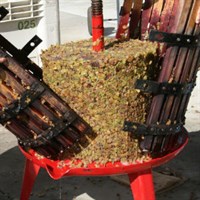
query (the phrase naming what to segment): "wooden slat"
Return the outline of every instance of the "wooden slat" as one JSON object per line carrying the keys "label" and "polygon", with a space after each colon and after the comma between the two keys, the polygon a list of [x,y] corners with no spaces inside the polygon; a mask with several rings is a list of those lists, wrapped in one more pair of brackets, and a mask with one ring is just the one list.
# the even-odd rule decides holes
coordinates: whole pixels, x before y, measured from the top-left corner
{"label": "wooden slat", "polygon": [[142,14],[141,25],[141,39],[143,40],[147,38],[148,33],[149,29],[148,31],[148,26],[151,15],[153,8],[155,0],[152,1],[152,6],[151,6],[148,8],[144,10],[143,10]]}
{"label": "wooden slat", "polygon": [[0,107],[1,109],[5,106],[3,105],[6,105],[7,102],[5,97],[0,93]]}
{"label": "wooden slat", "polygon": [[4,84],[0,84],[0,90],[1,94],[5,96],[7,100],[7,105],[11,103],[11,102],[17,98],[17,97],[10,88],[9,88]]}
{"label": "wooden slat", "polygon": [[118,39],[122,39],[126,37],[127,37],[128,28],[128,24],[130,16],[131,8],[132,8],[133,0],[124,0],[124,2],[122,8],[123,13],[120,13],[123,15],[120,15],[118,27],[116,33],[116,38]]}
{"label": "wooden slat", "polygon": [[162,9],[164,5],[164,0],[158,0],[160,1],[156,1],[154,4],[153,8],[149,22],[149,30],[152,29],[157,29],[157,31],[160,27],[160,20],[162,13]]}
{"label": "wooden slat", "polygon": [[172,20],[174,19],[170,18],[173,16],[172,12],[175,5],[173,4],[176,2],[172,1],[168,1],[170,0],[166,1],[165,0],[165,4],[161,14],[160,21],[160,23],[158,29],[163,31],[164,32],[169,32],[171,29],[170,25],[174,23],[173,22]]}
{"label": "wooden slat", "polygon": [[133,1],[134,0],[124,0],[123,6],[123,10],[124,14],[130,13],[132,7]]}
{"label": "wooden slat", "polygon": [[141,33],[136,33],[136,32],[138,28],[139,23],[141,15],[142,3],[144,2],[141,0],[135,0],[133,6],[133,7],[131,11],[131,17],[129,25],[129,30],[128,37],[131,38],[138,38],[138,34],[139,34]]}
{"label": "wooden slat", "polygon": [[59,117],[49,110],[48,107],[46,107],[38,100],[32,103],[32,107],[33,107],[41,112],[43,116],[42,117],[46,116],[48,119],[50,121],[55,124],[57,122],[58,118]]}
{"label": "wooden slat", "polygon": [[34,123],[37,124],[40,129],[45,130],[49,127],[49,124],[43,120],[41,120],[41,119],[43,115],[39,113],[37,109],[32,106],[29,106],[28,108],[24,110],[24,113],[32,120],[33,120]]}
{"label": "wooden slat", "polygon": [[20,120],[14,119],[16,120],[10,120],[10,122],[5,125],[6,128],[16,135],[16,137],[20,138],[21,139],[29,139],[27,138],[32,137],[32,135],[28,128],[23,126]]}
{"label": "wooden slat", "polygon": [[15,89],[16,92],[20,94],[24,92],[25,90],[23,86],[22,87],[21,83],[18,82],[14,74],[11,73],[11,72],[4,68],[5,69],[0,68],[0,79],[4,81],[5,83],[6,81],[6,84],[11,86],[14,90]]}
{"label": "wooden slat", "polygon": [[[194,56],[193,61],[193,62],[190,69],[191,69],[189,74],[187,78],[188,78],[188,81],[192,82],[196,81],[196,77],[198,69],[198,67],[200,64],[200,50],[198,49],[197,49]],[[181,101],[181,103],[179,107],[179,112],[177,114],[177,119],[180,120],[182,119],[186,112],[188,103],[189,103],[190,95],[184,95]]]}
{"label": "wooden slat", "polygon": [[24,71],[23,67],[12,58],[9,56],[8,55],[6,52],[1,49],[0,50],[0,55],[4,57],[6,57],[7,61],[7,68],[22,80],[23,80],[24,84],[29,85],[30,85],[36,81],[38,80],[36,79],[30,74],[25,70]]}

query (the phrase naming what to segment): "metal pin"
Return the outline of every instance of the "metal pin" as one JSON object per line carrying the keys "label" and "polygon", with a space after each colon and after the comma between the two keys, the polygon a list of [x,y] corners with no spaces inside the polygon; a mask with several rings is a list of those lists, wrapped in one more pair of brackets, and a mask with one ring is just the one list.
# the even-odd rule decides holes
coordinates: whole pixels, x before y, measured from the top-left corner
{"label": "metal pin", "polygon": [[190,43],[192,41],[189,39],[187,39],[187,42]]}

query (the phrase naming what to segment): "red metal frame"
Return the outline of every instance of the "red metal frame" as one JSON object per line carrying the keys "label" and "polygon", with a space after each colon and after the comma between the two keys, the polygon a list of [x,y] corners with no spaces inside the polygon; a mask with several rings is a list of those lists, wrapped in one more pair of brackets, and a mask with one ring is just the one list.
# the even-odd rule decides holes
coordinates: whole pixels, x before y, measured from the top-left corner
{"label": "red metal frame", "polygon": [[103,15],[99,15],[95,16],[92,16],[92,32],[93,38],[92,36],[93,42],[93,50],[97,52],[104,50],[104,34],[103,19]]}
{"label": "red metal frame", "polygon": [[[184,135],[181,145],[177,149],[170,153],[164,156],[159,158],[155,158],[145,162],[140,163],[140,162],[132,164],[124,164],[120,162],[108,163],[104,166],[100,166],[96,167],[95,163],[91,163],[87,168],[83,167],[70,167],[70,160],[59,161],[55,161],[45,158],[38,157],[37,153],[33,149],[28,152],[24,151],[21,147],[19,147],[22,152],[26,158],[26,162],[23,182],[21,194],[21,200],[28,200],[35,180],[41,167],[46,169],[51,178],[55,179],[59,179],[65,176],[105,176],[121,174],[128,174],[130,181],[130,185],[134,199],[135,200],[155,200],[155,196],[152,175],[152,168],[158,166],[167,162],[172,159],[184,148],[188,141],[188,137],[187,134],[183,133]],[[61,167],[58,166],[62,163]],[[77,165],[78,163],[81,161],[77,161]]]}
{"label": "red metal frame", "polygon": [[137,172],[138,173],[134,173],[128,174],[130,182],[130,185],[132,193],[134,200],[155,200],[154,184],[153,183],[152,171],[150,167],[149,169]]}

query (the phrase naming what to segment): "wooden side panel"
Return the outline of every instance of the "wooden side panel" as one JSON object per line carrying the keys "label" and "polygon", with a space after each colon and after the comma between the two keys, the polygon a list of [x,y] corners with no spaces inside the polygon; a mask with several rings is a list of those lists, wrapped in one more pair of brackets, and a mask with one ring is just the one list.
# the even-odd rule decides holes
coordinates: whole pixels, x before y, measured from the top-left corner
{"label": "wooden side panel", "polygon": [[[196,18],[199,8],[199,1],[185,0],[178,0],[170,1],[161,2],[163,1],[154,2],[153,6],[147,10],[144,10],[143,14],[142,25],[142,33],[144,37],[145,30],[147,31],[150,29],[157,29],[166,32],[174,33],[191,34],[195,35],[199,33],[199,31],[195,23]],[[192,65],[193,61],[196,62],[198,56],[197,49],[189,50],[186,48],[173,47],[169,47],[164,46],[163,52],[163,60],[161,68],[161,72],[158,81],[161,82],[185,82],[190,80],[186,75],[188,74],[190,70],[188,67]],[[170,96],[166,97],[163,95],[158,95],[153,98],[153,101],[151,107],[150,112],[147,119],[147,124],[163,123],[168,124],[178,121],[183,121],[183,105],[186,101],[186,97],[183,96],[184,100],[178,97]],[[153,137],[149,136],[144,141],[146,149],[150,149],[154,152],[159,151],[163,145],[163,149],[167,148],[166,144],[170,143],[171,139],[170,137]],[[161,4],[164,6],[160,10]],[[149,21],[147,23],[147,17]]]}
{"label": "wooden side panel", "polygon": [[[35,140],[43,135],[45,136],[44,140],[45,144],[38,147],[31,147],[43,155],[53,159],[58,159],[64,153],[74,153],[80,150],[79,144],[80,145],[85,145],[89,143],[85,136],[94,137],[94,135],[89,125],[74,112],[67,104],[44,83],[35,77],[29,70],[25,70],[21,64],[20,64],[2,49],[0,49],[0,55],[7,58],[7,65],[0,68],[0,106],[2,114],[6,108],[15,101],[19,101],[26,91],[30,90],[32,84],[36,83],[45,89],[28,107],[21,111],[15,118],[11,118],[9,122],[5,122],[5,127],[9,129],[22,142],[21,145],[26,147],[30,142]],[[51,128],[56,127],[58,123],[67,123],[70,118],[74,119],[71,124],[67,127],[59,134],[55,133],[57,135],[52,138],[51,137],[52,132],[47,131]],[[27,97],[27,101],[32,100]],[[84,144],[80,143],[84,141]]]}

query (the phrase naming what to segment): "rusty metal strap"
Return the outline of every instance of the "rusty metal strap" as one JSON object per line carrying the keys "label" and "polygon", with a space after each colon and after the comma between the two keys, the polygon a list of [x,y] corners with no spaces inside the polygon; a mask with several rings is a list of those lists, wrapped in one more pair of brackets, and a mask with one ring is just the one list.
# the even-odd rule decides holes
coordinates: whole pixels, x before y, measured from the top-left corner
{"label": "rusty metal strap", "polygon": [[134,84],[134,88],[142,91],[146,93],[159,94],[177,95],[190,94],[192,91],[195,85],[195,83],[194,82],[188,83],[173,83],[163,82],[161,83],[154,81],[147,80],[137,79]]}
{"label": "rusty metal strap", "polygon": [[127,121],[125,121],[124,124],[123,131],[127,131],[132,133],[136,136],[140,136],[153,135],[157,136],[161,135],[163,136],[171,134],[174,134],[180,132],[183,127],[183,124],[181,123],[176,124],[172,125],[161,124],[157,125],[158,124],[153,124],[149,125],[143,124]]}
{"label": "rusty metal strap", "polygon": [[45,88],[40,84],[36,82],[30,86],[30,89],[28,89],[23,93],[20,98],[14,101],[10,104],[4,107],[0,110],[0,123],[4,124],[4,123],[13,118],[14,118],[22,111],[26,108],[33,102],[44,92]]}
{"label": "rusty metal strap", "polygon": [[57,123],[50,127],[45,131],[41,133],[41,134],[36,137],[38,138],[32,138],[23,140],[19,139],[19,144],[25,147],[30,147],[35,148],[40,146],[43,145],[47,144],[50,140],[54,138],[63,132],[71,123],[77,119],[77,114],[72,110],[70,110],[64,114],[63,118],[58,121]]}
{"label": "rusty metal strap", "polygon": [[167,43],[170,46],[177,46],[191,48],[196,47],[200,47],[200,36],[186,35],[182,34],[170,33],[163,32],[156,30],[151,30],[149,34],[149,40],[151,41],[155,41],[163,43]]}

